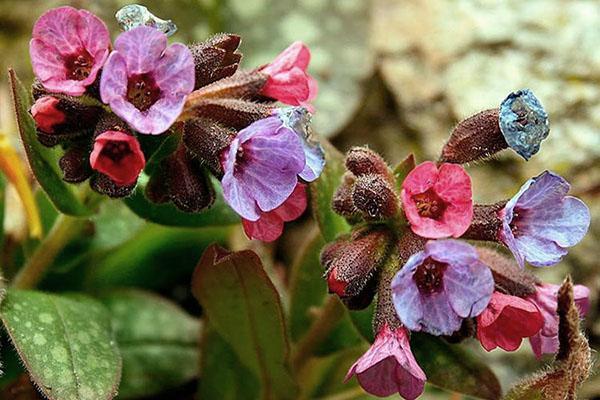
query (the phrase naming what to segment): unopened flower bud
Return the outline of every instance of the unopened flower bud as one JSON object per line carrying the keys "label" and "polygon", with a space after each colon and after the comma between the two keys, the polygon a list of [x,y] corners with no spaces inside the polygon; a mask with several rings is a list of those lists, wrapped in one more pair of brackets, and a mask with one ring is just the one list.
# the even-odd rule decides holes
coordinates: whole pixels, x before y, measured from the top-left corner
{"label": "unopened flower bud", "polygon": [[390,218],[397,214],[399,210],[399,200],[391,184],[385,178],[380,175],[372,174],[358,176],[352,190],[352,200],[355,207],[361,212],[365,219],[374,220],[380,220]]}
{"label": "unopened flower bud", "polygon": [[92,170],[89,161],[90,148],[88,144],[79,142],[74,144],[67,149],[59,161],[59,166],[63,173],[63,180],[70,183],[79,183],[84,181],[90,177],[92,173]]}
{"label": "unopened flower bud", "polygon": [[387,164],[380,155],[365,147],[355,147],[347,152],[345,164],[348,170],[358,177],[369,174],[377,174],[391,180],[391,172],[389,169]]}
{"label": "unopened flower bud", "polygon": [[333,211],[342,216],[352,223],[353,222],[357,222],[361,217],[358,209],[356,208],[352,199],[352,191],[356,178],[351,172],[346,172],[343,177],[341,185],[339,186],[334,194],[332,202],[332,207]]}
{"label": "unopened flower bud", "polygon": [[191,45],[190,49],[194,59],[195,69],[195,90],[223,78],[233,75],[237,69],[242,56],[237,50],[241,40],[240,36],[233,34],[222,33],[214,36],[207,40],[201,43]]}
{"label": "unopened flower bud", "polygon": [[[159,202],[164,202],[167,198],[171,200],[177,208],[185,212],[193,213],[198,212],[209,207],[213,204],[215,197],[214,189],[207,175],[207,173],[198,160],[194,159],[186,150],[184,146],[180,146],[174,153],[161,162],[159,168],[153,175],[151,179],[152,185],[147,188],[147,194],[150,199]],[[163,187],[158,191],[155,189]]]}
{"label": "unopened flower bud", "polygon": [[45,133],[55,133],[55,127],[64,123],[66,119],[66,116],[64,112],[58,108],[59,100],[58,98],[50,96],[44,96],[36,101],[31,108],[31,114],[35,122],[38,129]]}
{"label": "unopened flower bud", "polygon": [[200,118],[202,119],[196,119],[186,122],[183,137],[183,142],[188,150],[198,157],[201,162],[214,174],[219,178],[223,176],[223,169],[221,163],[221,154],[231,143],[235,136],[235,131],[223,127],[217,123],[209,119]]}
{"label": "unopened flower bud", "polygon": [[525,270],[520,268],[512,258],[509,258],[490,248],[478,247],[477,250],[480,260],[491,269],[495,285],[495,290],[507,294],[520,297],[524,297],[534,294],[537,281],[536,277]]}
{"label": "unopened flower bud", "polygon": [[45,95],[38,98],[31,108],[31,114],[36,124],[39,141],[46,146],[50,147],[62,142],[67,142],[91,133],[103,112],[101,107],[85,105],[81,103],[75,97],[64,97],[59,98],[53,96]]}
{"label": "unopened flower bud", "polygon": [[341,298],[345,300],[361,295],[364,289],[368,286],[369,282],[374,276],[380,264],[385,260],[389,246],[390,235],[386,230],[379,229],[375,230],[365,230],[356,232],[349,238],[343,238],[331,244],[324,249],[321,256],[321,263],[327,269],[325,274],[330,292],[335,293]]}
{"label": "unopened flower bud", "polygon": [[499,121],[499,109],[490,109],[478,113],[461,121],[453,130],[447,143],[443,146],[440,162],[463,164],[479,160],[486,159],[500,151],[509,148],[500,130]]}

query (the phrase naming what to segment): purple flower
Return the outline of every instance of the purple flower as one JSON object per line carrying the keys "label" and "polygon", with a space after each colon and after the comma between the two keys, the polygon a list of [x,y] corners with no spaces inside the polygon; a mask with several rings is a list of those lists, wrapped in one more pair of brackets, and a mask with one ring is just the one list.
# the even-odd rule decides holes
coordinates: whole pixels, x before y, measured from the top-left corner
{"label": "purple flower", "polygon": [[363,389],[369,393],[381,397],[386,397],[398,392],[404,399],[413,400],[420,396],[423,392],[426,379],[425,374],[417,363],[411,351],[407,331],[403,326],[395,329],[389,328],[386,323],[378,332],[375,341],[368,351],[356,361],[347,374],[346,381],[355,375]]}
{"label": "purple flower", "polygon": [[559,262],[567,253],[567,248],[576,245],[585,235],[590,225],[590,213],[586,205],[580,199],[566,195],[571,187],[563,178],[552,172],[546,171],[540,175],[527,181],[500,213],[503,224],[499,232],[499,238],[512,252],[519,264],[523,267],[525,261],[535,266],[550,266]]}
{"label": "purple flower", "polygon": [[296,124],[289,124],[290,120],[277,114],[255,122],[240,132],[227,149],[223,152],[222,163],[224,174],[222,181],[224,198],[231,207],[246,220],[257,221],[262,213],[274,210],[286,201],[295,189],[299,177],[308,182],[313,181],[321,173],[322,167],[316,167],[310,162],[311,156],[307,154],[312,145],[304,145],[308,138],[300,131],[296,130]]}
{"label": "purple flower", "polygon": [[167,46],[167,36],[155,28],[141,26],[121,34],[115,42],[114,50],[110,55],[103,70],[100,87],[102,101],[110,105],[113,111],[134,129],[144,134],[159,134],[167,130],[181,113],[186,97],[194,89],[195,72],[192,54],[185,45],[177,43]]}
{"label": "purple flower", "polygon": [[494,283],[490,269],[479,260],[476,250],[470,244],[450,239],[446,240],[428,241],[423,251],[413,254],[392,281],[392,295],[397,314],[404,325],[409,329],[415,331],[422,330],[434,335],[449,335],[459,329],[463,319],[477,316],[487,307],[494,289]]}
{"label": "purple flower", "polygon": [[82,95],[88,86],[94,82],[98,73],[108,56],[110,44],[110,36],[105,24],[99,18],[87,11],[65,6],[49,10],[40,17],[34,25],[32,37],[30,44],[30,55],[34,73],[48,91],[76,96]]}
{"label": "purple flower", "polygon": [[[537,358],[541,358],[543,354],[552,354],[557,352],[559,347],[559,340],[558,336],[559,330],[559,317],[557,313],[558,304],[557,295],[560,285],[544,284],[537,285],[535,294],[528,297],[527,300],[536,305],[540,311],[544,321],[544,324],[540,332],[530,338],[530,344]],[[585,316],[589,309],[589,289],[585,286],[576,284],[573,288],[574,300],[581,317]]]}

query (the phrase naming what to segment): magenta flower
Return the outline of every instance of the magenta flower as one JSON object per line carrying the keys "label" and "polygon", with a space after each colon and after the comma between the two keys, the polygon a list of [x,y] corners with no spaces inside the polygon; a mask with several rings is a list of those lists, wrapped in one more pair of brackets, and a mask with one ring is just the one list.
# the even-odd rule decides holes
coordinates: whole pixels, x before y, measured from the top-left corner
{"label": "magenta flower", "polygon": [[479,260],[477,252],[471,245],[455,240],[428,241],[423,251],[413,254],[392,281],[392,295],[397,314],[404,325],[412,331],[423,331],[436,335],[449,335],[459,329],[463,319],[478,316],[487,306],[494,290],[494,282],[490,269]]}
{"label": "magenta flower", "polygon": [[[541,358],[543,354],[553,354],[557,352],[559,345],[558,330],[559,318],[557,312],[558,303],[557,296],[560,286],[552,284],[541,284],[536,287],[536,293],[528,297],[527,300],[536,305],[541,312],[544,321],[543,328],[535,335],[530,338],[530,343],[533,351],[537,358]],[[581,316],[585,316],[589,309],[589,290],[586,286],[580,285],[573,286],[574,300]]]}
{"label": "magenta flower", "polygon": [[118,186],[126,186],[134,184],[145,165],[145,158],[138,141],[133,135],[119,131],[106,131],[95,138],[93,150],[90,155],[90,164],[93,169],[107,176]]}
{"label": "magenta flower", "polygon": [[438,168],[435,163],[428,161],[417,165],[407,176],[402,185],[401,199],[406,216],[411,225],[413,232],[420,236],[433,239],[449,237],[459,237],[467,230],[472,219],[473,211],[471,179],[462,166],[455,164],[444,163]]}
{"label": "magenta flower", "polygon": [[306,72],[310,61],[310,50],[303,42],[295,42],[281,53],[269,64],[259,69],[270,77],[262,90],[262,94],[266,96],[277,100],[285,104],[296,106],[301,105],[311,109],[309,103],[317,96],[318,86],[316,80]]}
{"label": "magenta flower", "polygon": [[385,323],[376,336],[375,341],[367,352],[354,363],[346,376],[346,382],[355,374],[362,388],[370,394],[381,397],[387,397],[397,393],[405,399],[412,400],[423,394],[426,378],[425,374],[417,363],[411,351],[408,336],[408,331],[403,327],[391,328]]}
{"label": "magenta flower", "polygon": [[477,337],[484,348],[489,351],[499,347],[506,351],[516,351],[520,346],[523,338],[531,337],[539,333],[543,326],[544,322],[543,316],[535,304],[522,298],[505,294],[498,292],[494,292],[490,301],[487,307],[477,318]]}
{"label": "magenta flower", "polygon": [[283,231],[284,223],[292,221],[301,216],[306,209],[307,205],[306,185],[302,184],[297,184],[296,188],[285,202],[274,210],[267,212],[261,212],[260,218],[256,221],[242,219],[243,228],[247,236],[251,239],[260,240],[266,242],[271,242],[280,237]]}
{"label": "magenta flower", "polygon": [[525,261],[535,266],[550,266],[559,262],[567,253],[567,248],[575,245],[585,236],[590,224],[590,213],[586,205],[580,200],[571,196],[566,196],[571,186],[563,178],[552,172],[546,171],[540,175],[527,181],[518,192],[506,205],[500,213],[503,225],[498,235],[500,240],[509,248],[520,265],[524,266]]}
{"label": "magenta flower", "polygon": [[133,129],[146,134],[159,134],[167,130],[175,121],[182,111],[186,97],[194,89],[195,72],[193,59],[190,51],[185,45],[177,43],[167,46],[167,36],[159,30],[145,26],[141,26],[121,34],[115,42],[115,49],[108,58],[101,77],[100,90],[103,102],[109,104],[114,113],[127,122]]}
{"label": "magenta flower", "polygon": [[110,44],[110,37],[107,27],[99,18],[87,11],[65,6],[49,10],[36,21],[30,43],[30,55],[34,73],[47,91],[76,96],[81,96],[96,79],[98,73],[108,56]]}
{"label": "magenta flower", "polygon": [[290,196],[301,178],[308,182],[313,181],[321,173],[322,167],[316,169],[307,162],[310,157],[304,143],[307,139],[303,132],[295,131],[296,127],[280,114],[276,114],[255,122],[239,132],[229,147],[222,154],[222,164],[224,175],[222,179],[224,199],[240,216],[249,221],[258,221],[264,213],[274,210],[283,204]]}

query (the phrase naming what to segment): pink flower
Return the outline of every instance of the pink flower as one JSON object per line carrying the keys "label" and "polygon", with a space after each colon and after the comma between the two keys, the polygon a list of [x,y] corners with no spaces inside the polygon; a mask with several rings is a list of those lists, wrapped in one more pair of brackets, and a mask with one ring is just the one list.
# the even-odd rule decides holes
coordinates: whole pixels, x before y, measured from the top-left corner
{"label": "pink flower", "polygon": [[472,219],[473,211],[471,179],[461,165],[444,163],[438,168],[434,162],[427,161],[414,168],[408,175],[402,184],[401,198],[406,216],[414,233],[423,237],[429,238],[460,237],[468,228]]}
{"label": "pink flower", "polygon": [[295,106],[302,105],[310,109],[312,108],[307,104],[317,96],[318,86],[316,80],[306,72],[310,61],[310,49],[303,43],[298,41],[292,44],[275,58],[271,63],[261,68],[260,71],[270,76],[262,90],[262,94],[286,104]]}
{"label": "pink flower", "polygon": [[93,149],[90,156],[90,164],[93,169],[107,176],[118,186],[127,186],[135,183],[140,173],[145,165],[145,160],[144,155],[136,138],[128,133],[117,131],[106,131],[96,137]]}
{"label": "pink flower", "polygon": [[[553,354],[557,352],[559,344],[558,331],[559,318],[557,312],[557,294],[560,286],[552,284],[544,284],[536,286],[536,293],[526,299],[536,305],[541,312],[544,320],[543,328],[535,335],[530,338],[530,343],[533,351],[537,358],[541,358],[543,354]],[[574,285],[574,300],[581,316],[586,315],[589,309],[589,290],[586,286],[580,285]]]}
{"label": "pink flower", "polygon": [[374,396],[385,397],[398,393],[407,400],[414,400],[423,393],[426,376],[417,363],[410,349],[407,330],[403,327],[394,329],[385,324],[379,331],[371,348],[362,356],[358,359],[350,369],[346,377],[346,382],[355,374],[363,389]]}
{"label": "pink flower", "polygon": [[31,114],[35,122],[38,129],[43,132],[49,134],[54,133],[57,126],[66,122],[66,114],[58,108],[59,99],[51,96],[43,96],[36,101],[31,108]]}
{"label": "pink flower", "polygon": [[114,113],[127,122],[133,129],[146,134],[159,134],[167,130],[175,121],[182,111],[186,97],[194,89],[195,72],[193,58],[190,51],[185,45],[178,43],[167,46],[167,36],[155,28],[141,26],[120,34],[115,43],[115,49],[108,58],[101,77],[100,90],[103,102],[109,104]]}
{"label": "pink flower", "polygon": [[522,338],[530,337],[538,333],[542,328],[544,321],[541,313],[535,304],[519,297],[508,295],[498,292],[494,292],[490,301],[487,307],[477,318],[477,336],[483,347],[488,351],[492,350],[499,347],[507,351],[514,351],[518,349],[522,341]]}
{"label": "pink flower", "polygon": [[109,32],[104,22],[86,10],[78,10],[66,6],[49,10],[40,17],[34,25],[32,37],[30,44],[30,55],[34,73],[48,91],[76,96],[82,95],[88,86],[94,82],[99,71],[108,57],[110,42]]}
{"label": "pink flower", "polygon": [[307,206],[306,185],[299,183],[290,196],[280,207],[268,212],[261,211],[258,221],[251,221],[246,219],[242,219],[244,230],[247,236],[251,239],[260,240],[266,242],[271,242],[280,237],[283,231],[284,223],[295,220],[305,211]]}

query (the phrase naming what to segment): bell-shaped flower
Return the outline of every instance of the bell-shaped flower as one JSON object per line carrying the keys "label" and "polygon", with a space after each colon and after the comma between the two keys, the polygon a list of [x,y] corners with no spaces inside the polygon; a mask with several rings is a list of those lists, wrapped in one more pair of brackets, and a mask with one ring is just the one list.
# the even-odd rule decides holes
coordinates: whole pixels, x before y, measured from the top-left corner
{"label": "bell-shaped flower", "polygon": [[43,14],[35,23],[29,48],[32,65],[35,76],[40,80],[45,89],[51,92],[79,96],[85,92],[87,87],[94,83],[99,72],[108,57],[110,42],[109,32],[104,22],[88,11],[65,6],[52,9]]}
{"label": "bell-shaped flower", "polygon": [[518,349],[521,344],[523,338],[529,338],[539,333],[543,326],[544,322],[543,316],[535,304],[522,298],[505,294],[498,292],[494,292],[490,301],[487,307],[477,318],[477,337],[484,348],[489,351],[499,347],[507,351],[514,351]]}
{"label": "bell-shaped flower", "polygon": [[435,163],[429,161],[420,164],[411,171],[403,182],[401,196],[404,211],[414,233],[420,236],[432,239],[450,237],[460,237],[468,228],[473,216],[473,209],[471,179],[461,165],[445,163],[438,167]]}
{"label": "bell-shaped flower", "polygon": [[146,134],[159,134],[165,132],[175,121],[182,111],[186,97],[194,90],[195,69],[192,55],[187,46],[177,43],[167,46],[167,36],[159,30],[146,26],[140,26],[121,34],[115,41],[114,50],[108,58],[101,77],[100,90],[102,101],[110,106],[113,112],[128,123],[136,131]]}
{"label": "bell-shaped flower", "polygon": [[387,397],[397,393],[405,399],[410,400],[418,398],[423,392],[426,379],[425,374],[417,363],[411,351],[408,336],[408,332],[404,327],[392,328],[385,323],[377,334],[374,342],[368,351],[353,364],[346,377],[346,381],[356,375],[359,383],[364,390],[373,395],[381,397]]}
{"label": "bell-shaped flower", "polygon": [[469,244],[456,240],[449,239],[427,242],[423,251],[413,254],[392,281],[392,298],[398,316],[404,325],[412,331],[424,331],[434,335],[450,335],[459,329],[464,318],[477,317],[487,306],[494,290],[494,282],[490,268],[480,261],[476,249]]}
{"label": "bell-shaped flower", "polygon": [[535,266],[550,266],[559,262],[567,253],[567,248],[575,245],[585,236],[590,224],[590,212],[586,205],[577,198],[567,195],[570,188],[569,183],[561,177],[553,172],[546,171],[540,175],[527,181],[513,198],[509,200],[500,214],[502,221],[502,227],[498,234],[499,239],[509,248],[520,265],[524,266],[525,261]]}

